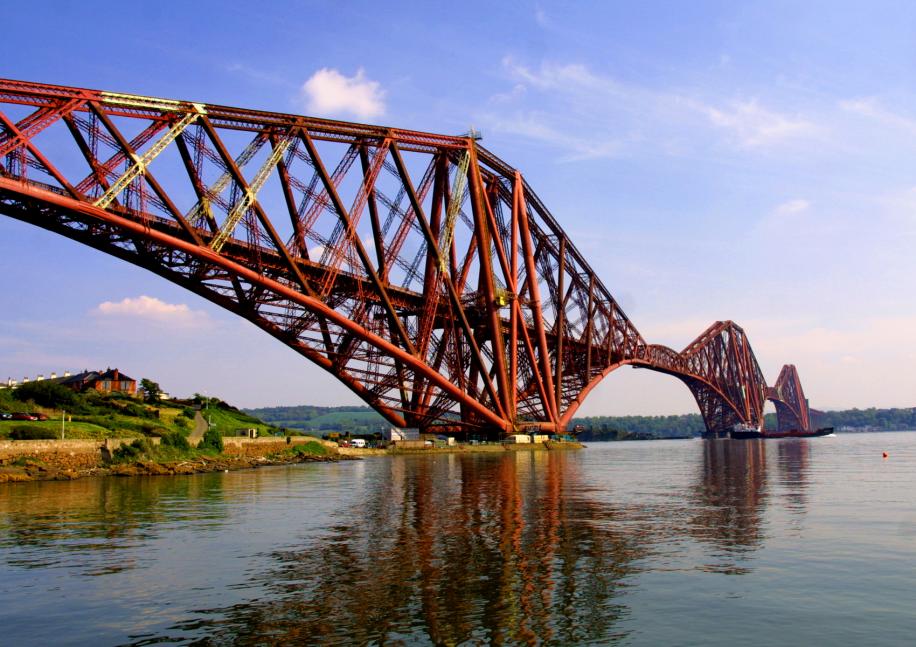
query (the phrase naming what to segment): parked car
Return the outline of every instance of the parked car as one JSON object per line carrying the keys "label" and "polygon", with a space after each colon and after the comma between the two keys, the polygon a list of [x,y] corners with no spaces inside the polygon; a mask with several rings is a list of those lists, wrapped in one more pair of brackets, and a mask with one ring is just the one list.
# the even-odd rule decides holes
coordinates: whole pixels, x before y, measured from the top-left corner
{"label": "parked car", "polygon": [[29,413],[18,412],[12,414],[11,417],[12,420],[29,421],[34,421],[38,418]]}
{"label": "parked car", "polygon": [[37,412],[33,412],[28,415],[32,415],[34,420],[45,421],[49,419],[47,415],[43,413]]}
{"label": "parked car", "polygon": [[12,418],[12,414],[11,414],[7,412],[0,412],[0,420],[8,420]]}

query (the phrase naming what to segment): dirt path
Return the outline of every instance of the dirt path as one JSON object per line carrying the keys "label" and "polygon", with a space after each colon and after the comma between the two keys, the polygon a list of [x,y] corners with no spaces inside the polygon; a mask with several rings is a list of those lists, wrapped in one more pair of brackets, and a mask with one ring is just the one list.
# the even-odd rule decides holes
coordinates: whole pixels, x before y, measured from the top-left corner
{"label": "dirt path", "polygon": [[188,440],[192,447],[196,447],[198,443],[202,440],[204,434],[208,428],[207,422],[199,411],[196,411],[194,420],[195,424],[194,429],[190,435]]}

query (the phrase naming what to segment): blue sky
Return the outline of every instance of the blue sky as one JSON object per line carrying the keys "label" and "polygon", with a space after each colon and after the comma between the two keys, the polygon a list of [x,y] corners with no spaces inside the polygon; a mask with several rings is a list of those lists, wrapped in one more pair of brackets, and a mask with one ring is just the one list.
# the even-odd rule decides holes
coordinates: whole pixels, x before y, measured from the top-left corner
{"label": "blue sky", "polygon": [[[796,363],[813,407],[916,406],[916,39],[916,8],[908,3],[530,3],[161,3],[154,7],[134,3],[60,2],[37,16],[32,5],[17,2],[5,8],[7,23],[23,26],[5,35],[4,77],[349,119],[447,133],[479,128],[485,146],[522,171],[647,339],[681,349],[715,319],[733,319],[745,328],[766,375],[773,380],[784,362]],[[134,377],[153,377],[174,394],[208,390],[242,406],[355,403],[348,390],[253,326],[160,279],[73,242],[0,217],[0,378],[116,365]],[[678,381],[641,370],[613,373],[582,407],[582,414],[695,412],[692,397]]]}

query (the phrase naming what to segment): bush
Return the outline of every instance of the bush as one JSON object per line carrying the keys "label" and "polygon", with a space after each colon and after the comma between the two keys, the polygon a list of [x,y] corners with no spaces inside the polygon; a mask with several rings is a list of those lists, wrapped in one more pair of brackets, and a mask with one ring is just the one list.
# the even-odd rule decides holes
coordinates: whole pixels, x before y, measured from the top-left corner
{"label": "bush", "polygon": [[318,442],[313,441],[301,445],[297,445],[292,448],[293,453],[300,455],[321,456],[325,456],[329,453],[327,447]]}
{"label": "bush", "polygon": [[196,415],[196,411],[190,407],[184,407],[180,415],[190,420],[194,419]]}
{"label": "bush", "polygon": [[222,436],[216,429],[212,428],[205,432],[202,439],[198,445],[198,449],[205,450],[213,450],[219,453],[223,452],[224,446]]}
{"label": "bush", "polygon": [[186,418],[182,416],[176,416],[173,421],[175,425],[181,429],[186,430],[190,428],[190,421]]}
{"label": "bush", "polygon": [[125,404],[121,411],[123,414],[134,417],[152,419],[158,419],[159,415],[157,410],[151,410],[144,406],[132,402]]}
{"label": "bush", "polygon": [[187,451],[191,449],[188,439],[183,435],[176,432],[172,432],[162,436],[161,444],[168,447],[172,447],[183,451]]}
{"label": "bush", "polygon": [[52,408],[69,408],[77,402],[77,395],[69,389],[54,382],[44,381],[31,382],[18,386],[14,391],[14,397],[23,402],[32,401],[41,406]]}
{"label": "bush", "polygon": [[127,445],[122,445],[113,452],[113,458],[117,461],[132,461],[137,459],[148,452],[150,448],[144,439],[138,439]]}
{"label": "bush", "polygon": [[20,425],[12,428],[9,437],[13,440],[33,440],[56,439],[59,435],[54,431],[49,429],[24,425]]}

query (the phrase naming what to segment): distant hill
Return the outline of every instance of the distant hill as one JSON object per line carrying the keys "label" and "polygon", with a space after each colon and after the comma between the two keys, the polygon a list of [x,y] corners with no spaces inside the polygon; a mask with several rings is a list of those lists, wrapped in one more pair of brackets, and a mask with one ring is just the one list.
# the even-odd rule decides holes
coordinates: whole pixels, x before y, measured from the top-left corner
{"label": "distant hill", "polygon": [[572,427],[580,426],[584,429],[577,435],[578,439],[587,442],[591,441],[636,440],[671,438],[688,438],[700,435],[706,429],[700,414],[687,414],[685,415],[653,416],[607,416],[575,418],[571,422]]}
{"label": "distant hill", "polygon": [[246,413],[275,426],[308,431],[335,431],[354,434],[369,434],[382,431],[391,426],[383,417],[368,406],[323,407],[306,405],[298,406],[254,408],[245,410]]}
{"label": "distant hill", "polygon": [[[698,436],[705,430],[700,414],[665,416],[613,416],[574,418],[571,425],[580,425],[585,429],[577,436],[584,441],[674,438],[686,438]],[[854,432],[916,430],[916,408],[866,409],[854,409],[824,412],[818,420],[818,426],[833,427],[839,431]],[[765,427],[774,430],[777,426],[776,414],[766,414]]]}
{"label": "distant hill", "polygon": [[[336,431],[355,434],[369,434],[382,431],[391,425],[368,406],[325,407],[303,405],[287,407],[246,408],[245,412],[274,426],[311,431]],[[700,414],[663,416],[606,416],[574,418],[571,425],[581,425],[584,430],[578,435],[582,441],[672,438],[688,438],[698,436],[705,430]],[[825,412],[819,423],[823,426],[832,426],[841,431],[886,431],[916,429],[916,408],[888,409],[869,408]],[[772,429],[776,428],[776,414],[766,414],[766,427]]]}

